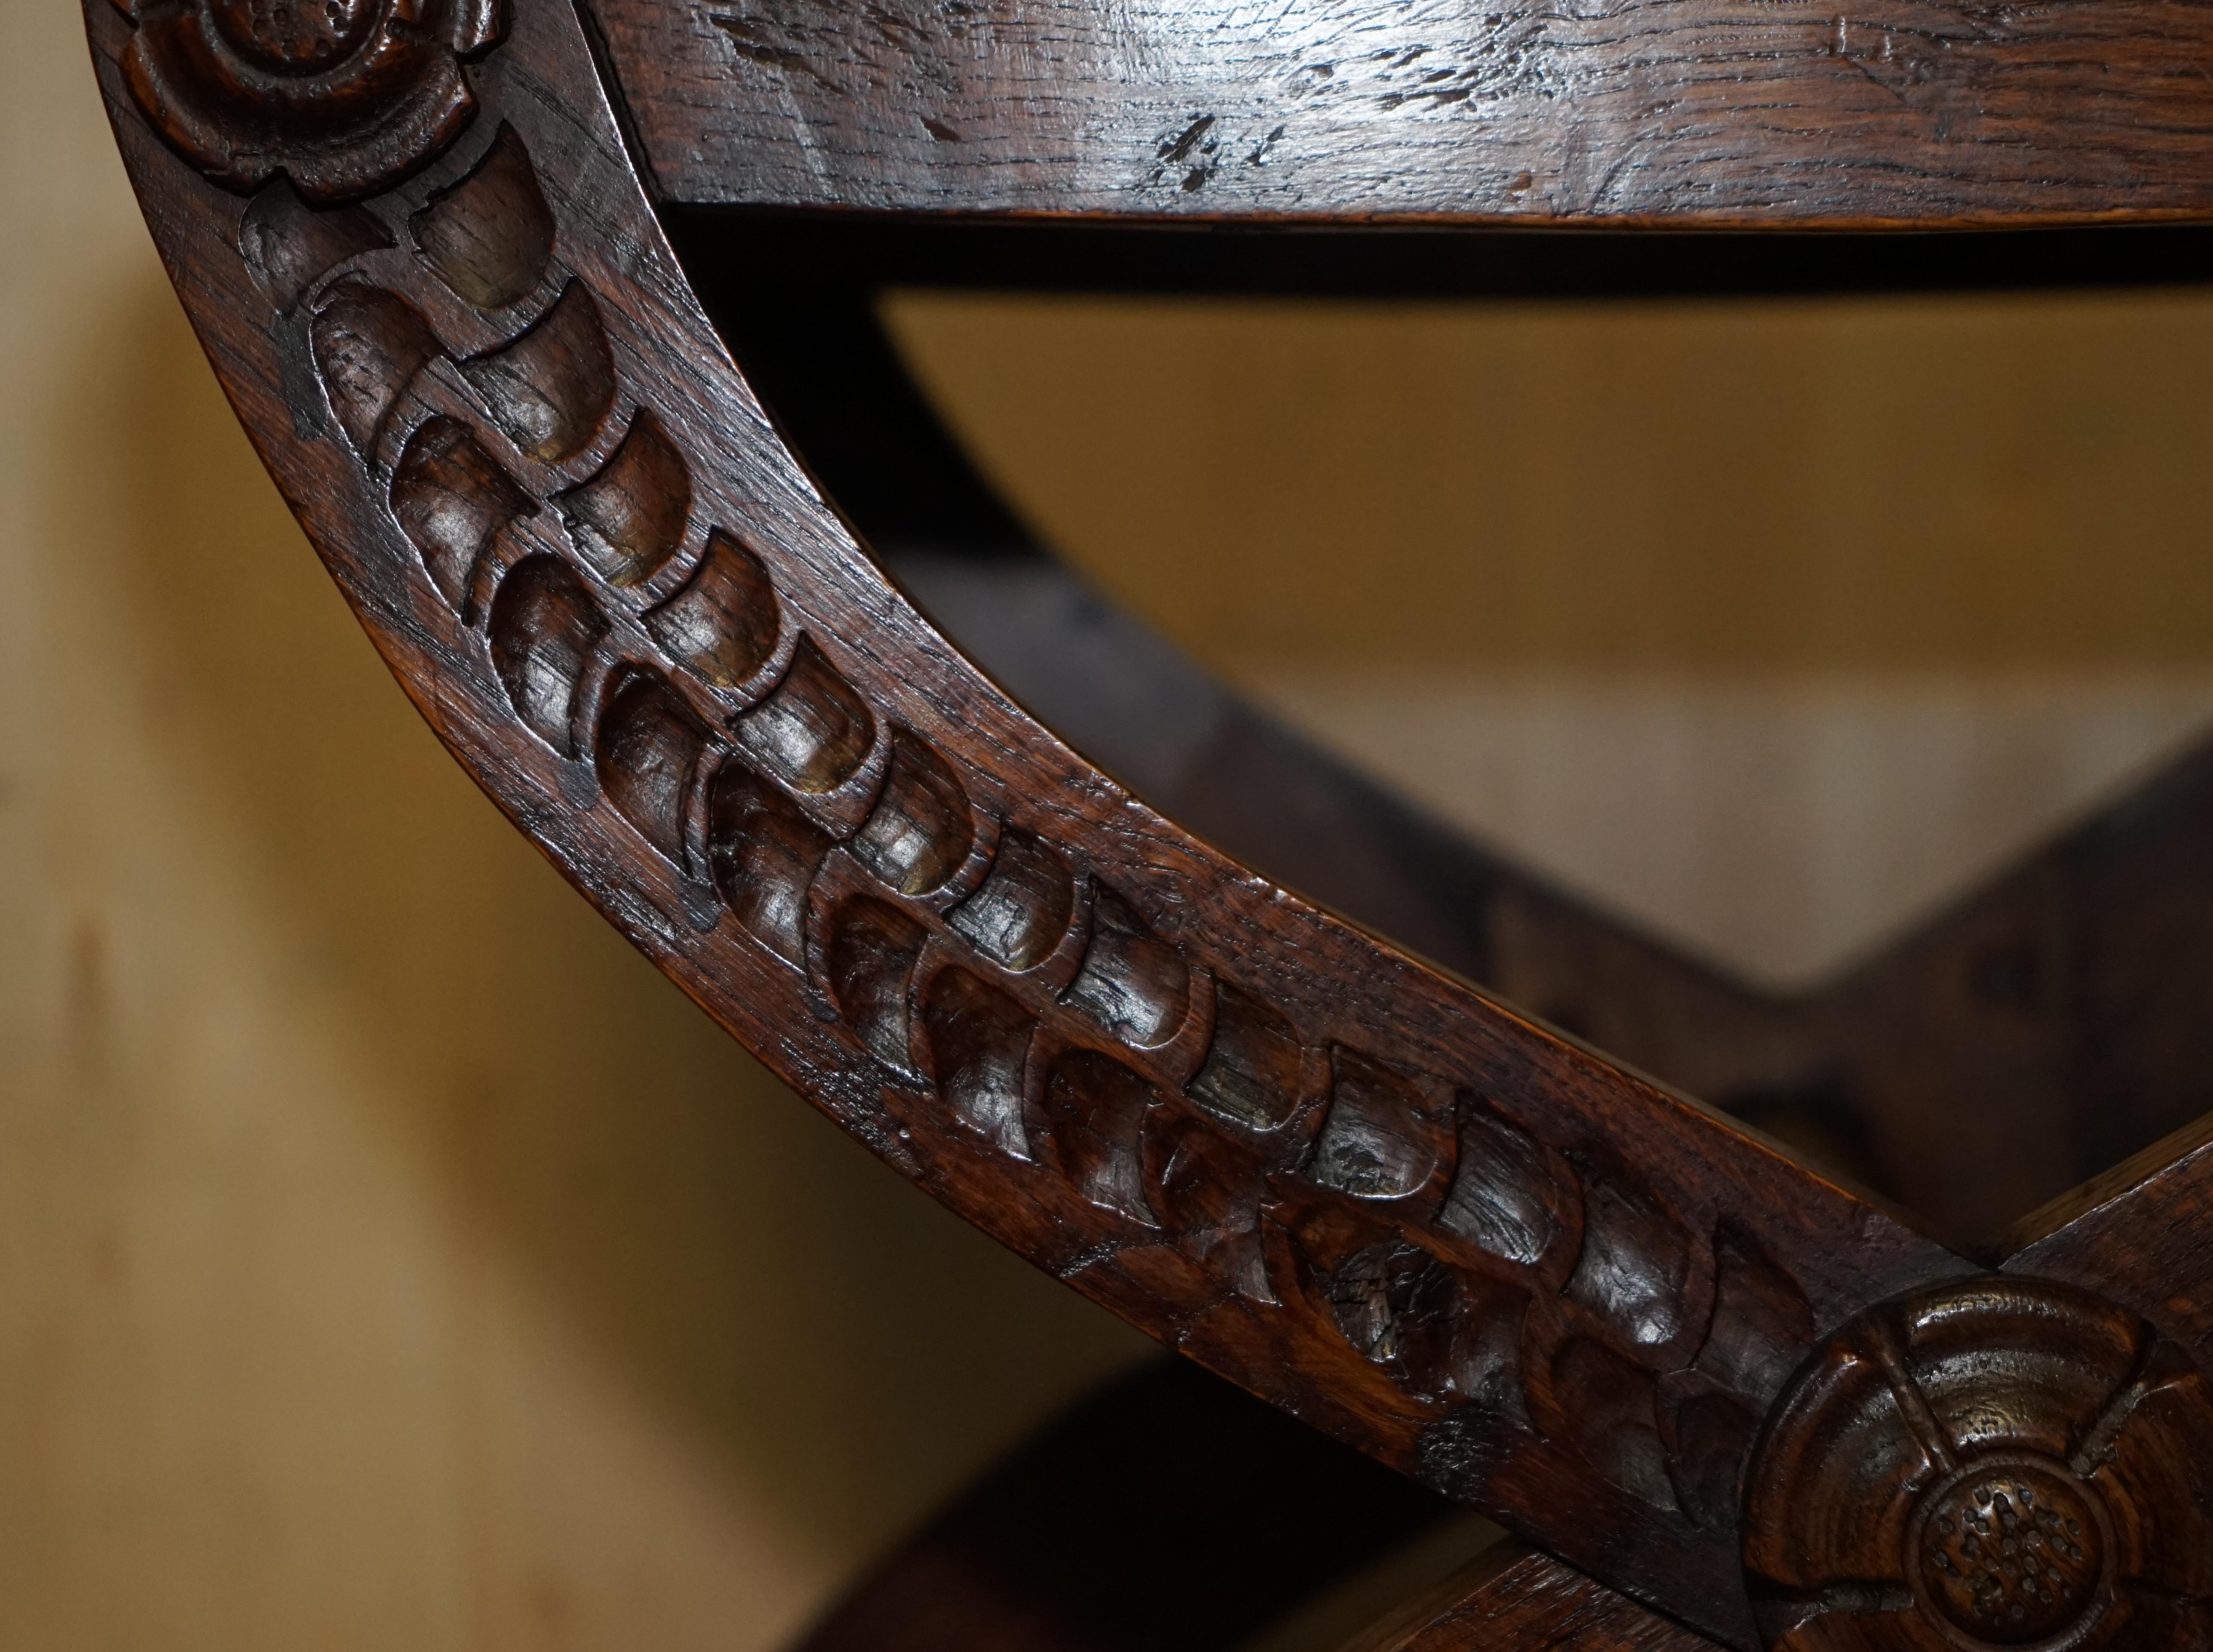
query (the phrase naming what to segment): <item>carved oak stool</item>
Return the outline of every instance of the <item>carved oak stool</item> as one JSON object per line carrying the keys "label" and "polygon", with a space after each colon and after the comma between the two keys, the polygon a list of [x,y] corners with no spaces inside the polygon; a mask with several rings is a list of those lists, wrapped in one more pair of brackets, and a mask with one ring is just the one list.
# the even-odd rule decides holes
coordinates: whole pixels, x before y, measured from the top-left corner
{"label": "carved oak stool", "polygon": [[[1199,840],[1060,743],[935,631],[830,509],[731,361],[655,212],[690,204],[1114,218],[1878,230],[2204,217],[2213,208],[2213,21],[2179,0],[2066,0],[2028,12],[1901,3],[1868,20],[1735,0],[1545,10],[1303,0],[1279,7],[1064,0],[722,8],[709,0],[86,0],[93,49],[119,137],[167,265],[238,413],[379,649],[456,758],[612,923],[794,1087],[952,1209],[1192,1360],[1536,1545],[1489,1562],[1378,1644],[1907,1649],[2213,1646],[2209,1156],[2194,1137],[2154,1150],[1974,1253],[1954,1249],[1746,1128],[1322,911]],[[1987,959],[1981,917],[1915,953],[1855,1013],[1873,1027],[1942,958]],[[2167,801],[2161,852],[2194,869],[2208,816],[2202,775]],[[709,256],[774,255],[771,220],[727,220]],[[1680,968],[1651,960],[1622,991],[1691,1003]],[[1558,907],[1545,933],[1611,946],[1596,918]],[[2113,860],[2067,850],[2082,911]],[[2187,994],[2163,1022],[2194,1052],[2206,1019]],[[2173,945],[2198,969],[2213,948],[2197,929]]]}

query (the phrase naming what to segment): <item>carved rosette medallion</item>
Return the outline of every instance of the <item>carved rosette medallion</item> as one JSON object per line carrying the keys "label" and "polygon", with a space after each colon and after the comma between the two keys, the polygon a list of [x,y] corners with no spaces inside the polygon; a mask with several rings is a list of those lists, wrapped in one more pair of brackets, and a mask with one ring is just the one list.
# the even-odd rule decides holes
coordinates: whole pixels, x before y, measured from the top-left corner
{"label": "carved rosette medallion", "polygon": [[230,189],[249,192],[280,172],[311,202],[349,198],[385,188],[440,154],[467,125],[477,107],[460,64],[496,41],[501,30],[500,0],[138,0],[124,7],[137,27],[122,56],[124,74],[136,101],[166,140],[208,177]]}
{"label": "carved rosette medallion", "polygon": [[1747,1483],[1746,1562],[1755,1608],[1769,1644],[1798,1652],[1979,1652],[1988,1649],[2195,1649],[2213,1646],[2213,1501],[2202,1494],[2203,1466],[2213,1460],[2213,1388],[2186,1354],[2132,1314],[2068,1287],[1988,1277],[1884,1306],[1857,1317],[1802,1369],[1773,1412]]}

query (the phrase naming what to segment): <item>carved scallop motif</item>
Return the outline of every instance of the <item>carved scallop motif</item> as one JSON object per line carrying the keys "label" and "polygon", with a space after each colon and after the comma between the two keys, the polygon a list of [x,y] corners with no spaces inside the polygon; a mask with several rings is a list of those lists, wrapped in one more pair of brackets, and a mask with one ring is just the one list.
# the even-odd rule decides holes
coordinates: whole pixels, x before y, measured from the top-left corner
{"label": "carved scallop motif", "polygon": [[1020,1004],[957,966],[942,971],[927,989],[922,1006],[925,1033],[937,1080],[957,1120],[1015,1158],[1028,1161],[1031,1156],[1021,1109],[1024,1067],[1036,1021]]}
{"label": "carved scallop motif", "polygon": [[1097,1052],[1079,1048],[1060,1054],[1050,1064],[1040,1102],[1044,1139],[1054,1167],[1089,1202],[1149,1228],[1161,1226],[1148,1199],[1140,1142],[1145,1119],[1156,1100],[1153,1088],[1140,1074]]}
{"label": "carved scallop motif", "polygon": [[1600,1181],[1585,1188],[1583,1248],[1566,1294],[1622,1329],[1638,1344],[1656,1345],[1671,1342],[1683,1328],[1685,1285],[1691,1265],[1691,1238],[1650,1194],[1631,1184]]}
{"label": "carved scallop motif", "polygon": [[1076,888],[1066,863],[1051,846],[1030,834],[1011,830],[1003,836],[989,875],[976,893],[950,914],[950,925],[995,961],[1011,971],[1022,972],[1034,967],[1053,952],[1072,920]]}
{"label": "carved scallop motif", "polygon": [[909,986],[926,937],[919,924],[885,903],[864,897],[850,898],[838,910],[832,923],[826,969],[832,997],[840,1014],[872,1053],[901,1072],[910,1070]]}
{"label": "carved scallop motif", "polygon": [[799,793],[828,793],[852,776],[867,759],[875,737],[875,722],[865,701],[810,642],[802,638],[787,675],[771,695],[731,725],[736,739],[767,772]]}
{"label": "carved scallop motif", "polygon": [[508,345],[461,363],[461,372],[484,399],[494,418],[521,450],[548,464],[559,464],[573,457],[590,442],[615,400],[616,378],[611,351],[595,302],[581,283],[571,283],[547,314]]}
{"label": "carved scallop motif", "polygon": [[128,9],[138,27],[125,48],[121,66],[133,97],[166,141],[205,175],[227,189],[250,192],[281,172],[308,200],[331,201],[368,194],[393,183],[442,153],[472,119],[477,106],[460,63],[493,45],[502,30],[497,0],[143,0]]}
{"label": "carved scallop motif", "polygon": [[[650,412],[641,411],[614,454],[593,478],[554,501],[582,558],[611,586],[625,588],[649,579],[676,553],[685,535],[692,494],[688,466]],[[577,425],[587,440],[590,432],[579,418]]]}
{"label": "carved scallop motif", "polygon": [[1330,1111],[1304,1173],[1309,1180],[1358,1199],[1383,1201],[1406,1198],[1424,1191],[1451,1155],[1449,1105],[1429,1097],[1411,1078],[1355,1051],[1338,1045],[1331,1051],[1332,1074]]}
{"label": "carved scallop motif", "polygon": [[709,863],[715,887],[740,923],[761,942],[790,964],[804,963],[804,931],[808,893],[832,841],[776,789],[736,761],[725,762],[715,778],[710,796]]}
{"label": "carved scallop motif", "polygon": [[1127,1043],[1143,1049],[1165,1043],[1180,1025],[1188,1003],[1190,972],[1180,948],[1157,937],[1125,899],[1101,887],[1095,893],[1092,936],[1079,972],[1064,996],[1064,1001]]}
{"label": "carved scallop motif", "polygon": [[439,416],[428,421],[412,436],[394,471],[390,499],[397,520],[418,552],[439,590],[456,610],[463,607],[472,573],[487,546],[511,521],[536,509],[534,502],[503,471],[463,425]]}
{"label": "carved scallop motif", "polygon": [[391,232],[365,208],[310,209],[287,182],[277,179],[256,195],[241,218],[238,236],[240,252],[258,284],[281,312],[290,312],[324,274],[350,258],[394,245]]}
{"label": "carved scallop motif", "polygon": [[1184,1249],[1204,1262],[1240,1295],[1254,1302],[1275,1304],[1278,1300],[1269,1281],[1261,1228],[1261,1205],[1266,1195],[1267,1161],[1248,1143],[1225,1135],[1209,1123],[1163,1108],[1150,1116],[1144,1138],[1145,1176],[1153,1204]]}
{"label": "carved scallop motif", "polygon": [[894,730],[888,777],[876,807],[853,843],[854,854],[875,875],[910,897],[926,895],[942,887],[964,863],[974,836],[974,820],[966,794],[944,759],[918,736],[903,728]]}
{"label": "carved scallop motif", "polygon": [[1268,1131],[1284,1125],[1298,1106],[1304,1052],[1288,1020],[1265,1002],[1228,983],[1218,985],[1214,1035],[1204,1063],[1188,1088],[1192,1098],[1211,1113],[1255,1131]]}
{"label": "carved scallop motif", "polygon": [[1497,1435],[1527,1429],[1521,1359],[1528,1294],[1512,1284],[1470,1274],[1365,1212],[1342,1204],[1323,1204],[1310,1207],[1290,1222],[1289,1238],[1311,1301],[1324,1309],[1339,1336],[1367,1361],[1387,1370],[1403,1390],[1431,1401],[1460,1402],[1462,1420]]}
{"label": "carved scallop motif", "polygon": [[702,680],[719,688],[731,688],[743,683],[765,663],[775,648],[781,624],[779,606],[771,581],[755,556],[718,528],[709,533],[705,553],[689,582],[668,601],[645,616],[644,624],[658,643]]}
{"label": "carved scallop motif", "polygon": [[436,335],[420,311],[395,293],[350,279],[327,291],[309,329],[310,353],[340,424],[357,452],[366,460],[373,454],[383,422],[408,382],[442,350]]}
{"label": "carved scallop motif", "polygon": [[1470,1098],[1460,1133],[1459,1168],[1438,1226],[1503,1260],[1525,1266],[1538,1265],[1576,1226],[1580,1205],[1573,1177],[1558,1156],[1478,1100]]}
{"label": "carved scallop motif", "polygon": [[1576,1421],[1576,1448],[1601,1477],[1656,1509],[1669,1510],[1678,1508],[1667,1448],[1660,1435],[1656,1383],[1650,1374],[1596,1340],[1573,1337],[1563,1344],[1553,1359],[1552,1384],[1561,1412]]}
{"label": "carved scallop motif", "polygon": [[503,127],[490,151],[465,180],[439,194],[410,221],[415,245],[449,288],[472,306],[487,311],[518,302],[534,289],[550,261],[557,226],[522,141],[509,127]]}
{"label": "carved scallop motif", "polygon": [[525,559],[506,576],[492,601],[488,630],[493,664],[516,714],[540,739],[565,755],[576,754],[570,722],[579,686],[593,652],[609,627],[580,577],[552,556],[540,555]]}
{"label": "carved scallop motif", "polygon": [[2213,1628],[2213,1521],[2198,1478],[2213,1453],[2213,1390],[2183,1351],[2127,1311],[2072,1289],[2033,1280],[1984,1277],[1871,1310],[1852,1321],[1800,1371],[1775,1410],[1747,1484],[1745,1557],[1756,1612],[1770,1645],[1795,1652],[1978,1652],[1989,1648],[2144,1649],[2204,1645]]}
{"label": "carved scallop motif", "polygon": [[704,750],[706,733],[666,680],[655,673],[636,670],[612,693],[601,719],[596,742],[600,783],[621,814],[664,856],[680,863],[682,860],[686,807],[692,774]]}

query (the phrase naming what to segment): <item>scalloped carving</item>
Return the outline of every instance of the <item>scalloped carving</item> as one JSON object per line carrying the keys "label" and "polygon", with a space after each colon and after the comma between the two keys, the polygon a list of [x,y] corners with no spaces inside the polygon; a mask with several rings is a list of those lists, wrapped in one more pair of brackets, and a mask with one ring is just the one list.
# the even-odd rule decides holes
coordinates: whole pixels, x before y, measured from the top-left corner
{"label": "scalloped carving", "polygon": [[324,274],[353,257],[395,245],[391,231],[375,215],[360,207],[315,210],[308,207],[288,181],[279,177],[256,193],[241,219],[238,238],[240,251],[257,283],[282,313],[293,311]]}
{"label": "scalloped carving", "polygon": [[1585,1186],[1583,1247],[1566,1295],[1622,1328],[1632,1342],[1645,1346],[1672,1342],[1683,1328],[1684,1292],[1690,1270],[1691,1241],[1679,1223],[1649,1193],[1613,1181],[1600,1181]]}
{"label": "scalloped carving", "polygon": [[1520,1362],[1527,1294],[1514,1286],[1469,1274],[1403,1236],[1378,1236],[1378,1223],[1316,1211],[1297,1225],[1295,1242],[1337,1331],[1361,1356],[1386,1369],[1400,1387],[1427,1400],[1475,1402],[1487,1410],[1491,1424],[1523,1431],[1527,1426]]}
{"label": "scalloped carving", "polygon": [[546,314],[508,345],[460,363],[460,370],[482,399],[495,420],[519,448],[543,462],[558,465],[588,446],[613,405],[616,380],[612,355],[595,301],[580,283],[571,282]]}
{"label": "scalloped carving", "polygon": [[1576,1186],[1564,1163],[1522,1130],[1475,1098],[1466,1098],[1460,1136],[1458,1171],[1438,1222],[1439,1227],[1504,1261],[1535,1267],[1577,1228]]}
{"label": "scalloped carving", "polygon": [[361,281],[344,281],[327,292],[309,328],[310,352],[335,414],[351,446],[365,460],[373,454],[386,417],[405,388],[424,366],[443,352],[439,339],[421,311],[397,295]]}
{"label": "scalloped carving", "polygon": [[1394,1200],[1412,1196],[1426,1187],[1450,1153],[1449,1107],[1436,1106],[1414,1081],[1372,1058],[1341,1045],[1331,1049],[1332,1080],[1329,1113],[1304,1175],[1314,1183],[1363,1200]]}
{"label": "scalloped carving", "polygon": [[485,311],[503,308],[530,295],[545,274],[552,253],[557,225],[522,140],[503,122],[489,152],[466,178],[436,195],[409,221],[416,247],[447,285],[471,305]]}
{"label": "scalloped carving", "polygon": [[832,843],[784,795],[740,763],[731,760],[719,770],[710,793],[709,863],[714,886],[738,922],[778,956],[795,966],[804,964],[808,893]]}
{"label": "scalloped carving", "polygon": [[[1131,1271],[1205,1271],[1216,1287],[1195,1310],[1263,1340],[1330,1326],[1379,1376],[1341,1350],[1322,1356],[1367,1382],[1358,1403],[1424,1429],[1416,1456],[1424,1477],[1468,1497],[1503,1466],[1564,1475],[1571,1453],[1650,1506],[1723,1530],[1762,1393],[1781,1381],[1810,1332],[1804,1293],[1750,1246],[1717,1235],[1709,1320],[1703,1214],[1696,1239],[1655,1187],[1569,1155],[1593,1150],[1359,1049],[1307,1037],[1266,991],[1223,980],[1176,902],[1174,864],[1122,872],[1088,865],[1033,828],[1058,820],[1052,800],[991,797],[1030,826],[978,818],[965,770],[869,702],[798,625],[755,551],[709,522],[696,569],[665,600],[692,538],[696,454],[624,384],[598,301],[572,279],[533,325],[456,368],[490,414],[478,430],[433,418],[399,455],[390,497],[438,592],[458,608],[501,533],[521,510],[557,503],[576,560],[535,555],[502,580],[486,620],[493,667],[521,723],[564,753],[585,716],[600,792],[656,852],[712,884],[683,883],[686,917],[705,930],[719,901],[739,931],[822,989],[812,1001],[899,1079],[850,1090],[885,1095],[883,1125],[949,1118],[1008,1157],[1041,1162],[1083,1198],[1143,1231],[1105,1239]],[[407,387],[442,348],[414,305],[332,271],[391,237],[373,216],[314,213],[280,186],[248,210],[240,241],[276,302],[324,288],[310,342],[349,440],[367,461]],[[394,280],[503,314],[552,290],[558,229],[521,137],[503,129],[473,172],[409,220],[420,259],[378,258]],[[725,737],[692,682],[629,664],[592,700],[617,604],[594,578],[619,590],[667,660],[734,705]],[[1195,968],[1211,982],[1211,1031],[1198,1050],[1192,995]],[[943,911],[976,869],[978,826],[1000,834],[975,891]],[[552,796],[582,806],[590,787],[571,770]],[[494,461],[495,425],[535,463]]]}
{"label": "scalloped carving", "polygon": [[1651,1375],[1600,1343],[1584,1337],[1565,1341],[1553,1358],[1552,1382],[1560,1411],[1576,1423],[1575,1448],[1603,1478],[1655,1508],[1673,1510],[1678,1507],[1667,1450],[1659,1433],[1655,1381]]}
{"label": "scalloped carving", "polygon": [[765,771],[798,792],[818,795],[833,790],[858,771],[872,749],[875,736],[875,718],[863,699],[810,642],[802,637],[795,652],[792,666],[774,692],[731,725],[735,738]]}
{"label": "scalloped carving", "polygon": [[1141,1140],[1147,1113],[1155,1104],[1157,1094],[1144,1076],[1094,1051],[1075,1049],[1056,1057],[1048,1067],[1040,1106],[1045,1149],[1052,1163],[1087,1201],[1149,1228],[1161,1226],[1146,1194]]}
{"label": "scalloped carving", "polygon": [[1015,1000],[989,986],[969,971],[956,966],[942,970],[930,984],[923,1005],[925,1037],[938,1082],[959,1122],[1013,1158],[1027,1161],[1033,1157],[1022,1115],[1023,1075],[1037,1021]]}
{"label": "scalloped carving", "polygon": [[1189,1002],[1189,971],[1180,948],[1157,937],[1124,898],[1100,886],[1094,892],[1091,936],[1080,970],[1064,997],[1066,1003],[1083,1012],[1120,1040],[1139,1048],[1155,1047],[1168,1039],[1182,1023]]}
{"label": "scalloped carving", "polygon": [[1206,1058],[1187,1088],[1192,1099],[1209,1112],[1253,1131],[1271,1131],[1288,1122],[1298,1106],[1306,1052],[1288,1020],[1258,997],[1227,982],[1217,983],[1215,1029]]}
{"label": "scalloped carving", "polygon": [[582,557],[608,585],[619,588],[642,584],[665,566],[683,545],[693,491],[688,466],[649,410],[639,411],[618,449],[603,467],[587,481],[553,500]]}
{"label": "scalloped carving", "polygon": [[1424,1249],[1401,1241],[1386,1241],[1356,1252],[1327,1276],[1326,1298],[1338,1329],[1350,1344],[1371,1362],[1397,1368],[1401,1383],[1411,1392],[1433,1395],[1442,1392],[1458,1315],[1459,1289],[1454,1271]]}
{"label": "scalloped carving", "polygon": [[706,732],[668,683],[656,673],[635,669],[613,692],[602,714],[596,742],[600,784],[618,809],[655,849],[669,859],[682,864],[686,809],[692,780],[705,746]]}
{"label": "scalloped carving", "polygon": [[948,919],[953,927],[994,961],[1016,973],[1032,969],[1054,953],[1073,917],[1076,890],[1073,877],[1061,855],[1032,834],[1010,829],[1002,836],[991,870],[976,893],[953,910]]}
{"label": "scalloped carving", "polygon": [[1201,1119],[1161,1108],[1152,1115],[1144,1137],[1145,1172],[1152,1205],[1184,1247],[1247,1300],[1269,1305],[1279,1301],[1269,1280],[1259,1207],[1267,1192],[1266,1165],[1249,1144],[1227,1137]]}
{"label": "scalloped carving", "polygon": [[881,796],[852,845],[854,855],[875,876],[905,895],[921,897],[940,889],[965,863],[975,835],[974,818],[966,793],[947,761],[922,738],[902,728],[893,730],[890,768]]}
{"label": "scalloped carving", "polygon": [[457,612],[465,606],[473,570],[493,539],[511,521],[537,509],[537,504],[490,456],[466,428],[448,418],[430,418],[412,435],[394,470],[390,497],[394,514],[442,595]]}
{"label": "scalloped carving", "polygon": [[1745,1238],[1725,1228],[1716,1238],[1715,1306],[1710,1333],[1694,1363],[1701,1373],[1764,1410],[1812,1350],[1816,1331],[1813,1314],[1801,1289]]}
{"label": "scalloped carving", "polygon": [[911,981],[924,942],[924,932],[917,922],[885,903],[866,897],[851,897],[840,905],[832,918],[825,968],[833,1003],[867,1048],[881,1060],[903,1072],[911,1071],[908,1001]]}
{"label": "scalloped carving", "polygon": [[1732,1527],[1739,1513],[1742,1477],[1760,1421],[1760,1415],[1724,1393],[1702,1393],[1686,1399],[1676,1409],[1663,1439],[1667,1447],[1668,1466],[1679,1507],[1698,1525],[1719,1531]]}
{"label": "scalloped carving", "polygon": [[720,529],[710,530],[701,562],[684,587],[666,602],[646,615],[643,623],[660,645],[705,683],[718,688],[734,688],[746,682],[765,665],[775,649],[781,627],[780,607],[770,578],[753,553]]}
{"label": "scalloped carving", "polygon": [[518,564],[503,580],[492,601],[487,629],[495,669],[517,715],[535,735],[564,755],[576,756],[572,728],[576,695],[592,654],[608,631],[607,622],[579,576],[556,558],[540,554]]}

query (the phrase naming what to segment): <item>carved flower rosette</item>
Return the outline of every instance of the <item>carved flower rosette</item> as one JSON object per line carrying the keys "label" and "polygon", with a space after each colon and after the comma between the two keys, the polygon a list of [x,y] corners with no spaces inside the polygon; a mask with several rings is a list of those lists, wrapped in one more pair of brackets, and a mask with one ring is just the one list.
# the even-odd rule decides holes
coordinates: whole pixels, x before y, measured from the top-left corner
{"label": "carved flower rosette", "polygon": [[2213,1512],[2200,1483],[2201,1466],[2213,1458],[2213,1390],[2186,1354],[2131,1313],[2071,1289],[2039,1281],[1989,1277],[1945,1288],[1861,1315],[1802,1369],[1771,1417],[1747,1488],[1747,1558],[1758,1617],[1777,1652],[2183,1652],[2213,1645]]}
{"label": "carved flower rosette", "polygon": [[492,45],[502,29],[499,0],[119,0],[137,27],[122,57],[125,76],[134,97],[169,143],[212,180],[241,192],[256,189],[280,172],[310,201],[341,200],[384,189],[441,153],[466,127],[477,109],[461,62]]}

